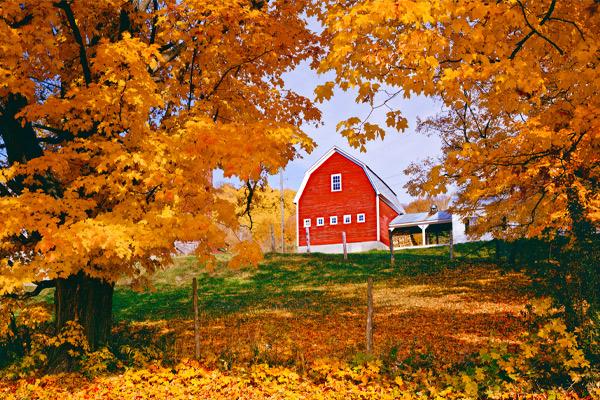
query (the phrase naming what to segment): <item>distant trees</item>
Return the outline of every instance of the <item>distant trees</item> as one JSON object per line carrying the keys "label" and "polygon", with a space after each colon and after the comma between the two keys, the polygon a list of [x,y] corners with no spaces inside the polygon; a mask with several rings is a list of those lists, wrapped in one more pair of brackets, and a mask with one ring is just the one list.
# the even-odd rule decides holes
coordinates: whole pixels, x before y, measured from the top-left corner
{"label": "distant trees", "polygon": [[[230,230],[228,234],[230,243],[241,240],[254,240],[264,252],[273,251],[273,244],[276,252],[281,250],[281,225],[280,190],[272,188],[266,183],[253,190],[252,201],[248,203],[249,189],[245,186],[236,189],[233,185],[227,184],[222,187],[223,196],[236,203],[236,213],[239,223],[239,227],[235,232]],[[295,191],[288,189],[284,189],[284,239],[286,251],[295,250],[296,231],[295,206],[293,202]]]}
{"label": "distant trees", "polygon": [[431,210],[431,206],[435,205],[439,211],[446,210],[448,209],[450,203],[451,197],[447,195],[437,195],[439,196],[428,197],[424,197],[418,198],[406,204],[402,204],[403,208],[406,213],[410,213],[427,212]]}

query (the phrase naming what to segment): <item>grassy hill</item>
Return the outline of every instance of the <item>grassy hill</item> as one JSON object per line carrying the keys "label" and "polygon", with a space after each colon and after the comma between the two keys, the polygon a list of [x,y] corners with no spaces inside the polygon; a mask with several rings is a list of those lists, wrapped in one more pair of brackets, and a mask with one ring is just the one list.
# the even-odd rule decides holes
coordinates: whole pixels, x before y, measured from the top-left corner
{"label": "grassy hill", "polygon": [[142,337],[162,338],[160,343],[175,360],[193,355],[191,283],[193,276],[198,278],[203,358],[227,365],[261,361],[286,365],[324,357],[351,359],[363,352],[367,276],[374,277],[375,319],[375,350],[379,355],[392,352],[394,356],[407,358],[419,352],[440,363],[459,361],[471,352],[491,341],[513,341],[521,330],[518,314],[527,298],[525,277],[515,273],[505,273],[492,264],[493,252],[487,242],[456,246],[456,258],[450,261],[445,247],[401,251],[397,253],[395,263],[391,264],[387,252],[351,253],[347,262],[339,255],[311,254],[268,254],[258,268],[231,270],[222,263],[213,271],[208,271],[193,257],[177,257],[173,266],[152,276],[150,291],[137,292],[124,285],[117,286],[114,301],[115,318],[123,330],[141,332]]}

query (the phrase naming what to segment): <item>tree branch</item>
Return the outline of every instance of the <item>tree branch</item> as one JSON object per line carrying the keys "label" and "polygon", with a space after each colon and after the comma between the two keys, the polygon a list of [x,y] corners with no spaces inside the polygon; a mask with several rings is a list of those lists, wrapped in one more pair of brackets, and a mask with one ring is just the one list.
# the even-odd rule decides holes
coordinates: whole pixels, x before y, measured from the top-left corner
{"label": "tree branch", "polygon": [[197,47],[194,47],[190,66],[189,83],[189,91],[187,105],[187,110],[189,111],[191,107],[191,103],[193,99],[194,84],[193,83],[193,77],[195,61],[197,53]]}
{"label": "tree branch", "polygon": [[38,140],[41,142],[51,144],[58,144],[68,140],[72,140],[74,137],[70,132],[66,131],[60,129],[39,124],[33,122],[32,126],[33,128],[40,129],[53,133],[58,136],[53,138],[51,137],[39,138]]}
{"label": "tree branch", "polygon": [[551,17],[547,20],[552,21],[556,21],[565,23],[570,24],[575,27],[575,28],[578,32],[579,33],[581,38],[584,39],[584,34],[580,27],[573,21],[565,19],[558,17]]}
{"label": "tree branch", "polygon": [[253,221],[251,213],[251,210],[252,200],[256,190],[257,184],[258,186],[258,180],[253,183],[249,180],[247,181],[246,182],[246,186],[248,190],[248,194],[246,198],[246,203],[244,212],[241,214],[242,216],[246,214],[248,215],[249,221],[250,222],[249,229],[252,230],[253,226]]}
{"label": "tree branch", "polygon": [[22,294],[17,294],[13,293],[4,295],[6,297],[21,300],[29,299],[29,298],[37,296],[41,293],[41,291],[48,288],[52,288],[56,286],[56,280],[45,280],[40,282],[36,282],[36,288],[32,291],[26,292]]}
{"label": "tree branch", "polygon": [[158,27],[157,28],[158,19],[158,15],[156,14],[158,10],[159,5],[158,4],[158,0],[153,0],[153,11],[155,14],[152,20],[152,24],[150,37],[149,42],[150,44],[154,44]]}
{"label": "tree branch", "polygon": [[83,74],[86,87],[92,82],[91,72],[88,61],[85,47],[81,33],[77,24],[72,10],[68,1],[66,0],[61,0],[60,2],[54,3],[56,7],[60,8],[64,11],[74,36],[75,40],[79,47],[79,53],[80,63],[82,67]]}
{"label": "tree branch", "polygon": [[156,192],[162,187],[162,184],[158,184],[149,191],[146,194],[146,199],[145,199],[147,204],[154,200]]}
{"label": "tree branch", "polygon": [[546,21],[548,21],[551,17],[556,5],[556,0],[552,0],[552,1],[547,12],[544,16],[540,23],[540,25],[544,25]]}
{"label": "tree branch", "polygon": [[263,56],[272,51],[273,50],[265,50],[265,51],[256,56],[249,59],[238,64],[231,66],[224,71],[220,78],[217,82],[213,87],[210,93],[203,97],[204,99],[208,99],[214,95],[229,73],[234,70],[239,68],[244,65],[251,63],[259,59]]}
{"label": "tree branch", "polygon": [[22,19],[18,21],[10,22],[4,17],[0,17],[0,19],[6,22],[12,29],[16,29],[29,24],[33,19],[33,14],[27,14],[27,15],[22,18]]}
{"label": "tree branch", "polygon": [[[551,45],[558,51],[560,55],[564,55],[564,51],[555,43],[547,37],[533,27],[533,25],[528,21],[526,9],[521,0],[517,0],[517,3],[519,6],[523,15],[526,25],[529,27],[530,31],[525,37],[518,42],[516,47],[508,58],[512,60],[521,49],[525,43],[529,38],[535,34],[542,38]],[[550,19],[555,7],[556,0],[553,0],[548,10],[539,25],[543,25],[546,21]]]}

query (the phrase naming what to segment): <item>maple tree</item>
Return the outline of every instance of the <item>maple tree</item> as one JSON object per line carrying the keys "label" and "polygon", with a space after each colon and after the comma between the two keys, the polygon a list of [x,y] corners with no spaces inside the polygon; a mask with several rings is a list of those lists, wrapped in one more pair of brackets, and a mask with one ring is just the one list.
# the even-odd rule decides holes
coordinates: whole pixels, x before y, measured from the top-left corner
{"label": "maple tree", "polygon": [[[263,251],[281,251],[281,191],[271,188],[268,183],[258,182],[254,185],[250,183],[237,189],[228,183],[221,188],[224,197],[237,204],[236,211],[240,225],[237,232],[232,232],[230,242],[234,242],[247,239],[251,239],[258,243]],[[284,189],[284,238],[285,248],[289,250],[295,245],[296,235],[295,206],[293,202],[295,191],[288,189]]]}
{"label": "maple tree", "polygon": [[[21,298],[39,293],[44,288],[55,287],[55,321],[57,333],[71,321],[79,321],[92,350],[106,344],[110,331],[112,293],[115,281],[124,275],[135,280],[169,263],[175,240],[198,240],[197,255],[209,261],[215,250],[224,246],[224,226],[238,227],[234,203],[224,200],[211,184],[212,171],[220,167],[226,177],[235,176],[244,181],[257,181],[266,173],[275,173],[302,149],[311,150],[314,143],[299,128],[303,122],[319,120],[320,113],[309,100],[284,87],[283,73],[318,53],[317,39],[301,17],[307,10],[308,2],[239,0],[205,1],[119,0],[100,2],[86,0],[8,1],[0,3],[0,134],[5,155],[0,166],[0,294]],[[25,293],[22,286],[29,281],[38,284],[35,290]]]}
{"label": "maple tree", "polygon": [[[569,237],[573,257],[568,262],[561,281],[576,282],[575,291],[585,292],[588,301],[597,306],[599,302],[595,288],[598,247],[597,231],[600,221],[600,107],[598,62],[600,53],[600,6],[597,1],[519,0],[488,2],[468,0],[358,0],[343,3],[330,2],[321,16],[329,46],[319,68],[320,72],[334,71],[334,80],[316,88],[317,100],[329,99],[335,87],[356,91],[356,101],[370,105],[372,110],[386,109],[386,126],[400,130],[406,129],[407,121],[400,111],[389,106],[395,97],[430,96],[441,100],[444,109],[436,116],[420,121],[418,128],[425,133],[439,134],[443,142],[441,158],[413,164],[406,171],[414,177],[407,187],[412,195],[437,195],[451,188],[457,193],[452,210],[461,214],[480,216],[471,233],[476,235],[491,232],[495,237],[511,240],[523,237]],[[366,118],[352,117],[339,123],[338,129],[354,146],[363,148],[367,140],[384,136],[384,129]]]}

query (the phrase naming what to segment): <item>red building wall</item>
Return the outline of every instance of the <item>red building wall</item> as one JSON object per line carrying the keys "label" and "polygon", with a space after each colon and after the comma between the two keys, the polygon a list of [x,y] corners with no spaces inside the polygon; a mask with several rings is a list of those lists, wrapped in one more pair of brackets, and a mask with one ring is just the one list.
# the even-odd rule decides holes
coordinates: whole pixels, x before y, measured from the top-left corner
{"label": "red building wall", "polygon": [[386,204],[384,200],[380,198],[379,205],[380,203],[380,241],[389,246],[389,223],[399,214],[387,204]]}
{"label": "red building wall", "polygon": [[[310,236],[311,245],[337,244],[342,242],[342,232],[346,231],[347,243],[370,241],[377,241],[376,193],[362,168],[338,153],[334,153],[310,175],[303,192],[298,202],[298,218],[299,246],[306,246],[306,235],[303,221],[306,217],[311,219]],[[331,174],[342,173],[342,192],[331,192]],[[352,214],[352,224],[343,224],[343,218],[344,214]],[[365,213],[365,223],[357,223],[357,213]],[[325,226],[316,226],[316,217],[323,217],[325,221]],[[329,216],[338,216],[338,225],[330,225]]]}

